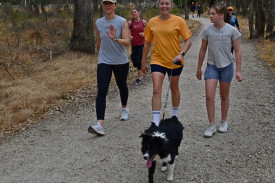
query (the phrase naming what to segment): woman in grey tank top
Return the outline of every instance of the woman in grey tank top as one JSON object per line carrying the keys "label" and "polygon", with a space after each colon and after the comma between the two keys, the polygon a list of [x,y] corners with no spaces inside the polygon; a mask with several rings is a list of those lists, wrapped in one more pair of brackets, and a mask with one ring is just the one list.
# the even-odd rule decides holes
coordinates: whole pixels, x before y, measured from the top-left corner
{"label": "woman in grey tank top", "polygon": [[96,101],[96,113],[97,117],[93,124],[88,128],[88,132],[97,134],[98,135],[104,135],[104,131],[103,124],[105,115],[106,105],[106,98],[108,91],[109,86],[111,79],[113,73],[120,92],[121,104],[122,106],[120,116],[120,120],[129,120],[129,112],[127,106],[128,94],[127,79],[129,68],[129,63],[127,53],[125,46],[129,45],[130,41],[130,37],[128,28],[128,24],[126,19],[115,14],[116,0],[103,0],[102,2],[105,15],[104,17],[100,18],[96,21],[96,36],[97,38],[96,45],[98,53],[97,81],[98,91]]}

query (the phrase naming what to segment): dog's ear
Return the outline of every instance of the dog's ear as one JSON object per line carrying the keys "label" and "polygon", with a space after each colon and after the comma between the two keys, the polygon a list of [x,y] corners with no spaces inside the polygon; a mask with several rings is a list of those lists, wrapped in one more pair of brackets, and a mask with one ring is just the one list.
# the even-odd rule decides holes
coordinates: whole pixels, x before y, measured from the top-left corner
{"label": "dog's ear", "polygon": [[142,133],[139,137],[143,138],[144,139],[148,139],[152,137],[152,135],[150,134]]}

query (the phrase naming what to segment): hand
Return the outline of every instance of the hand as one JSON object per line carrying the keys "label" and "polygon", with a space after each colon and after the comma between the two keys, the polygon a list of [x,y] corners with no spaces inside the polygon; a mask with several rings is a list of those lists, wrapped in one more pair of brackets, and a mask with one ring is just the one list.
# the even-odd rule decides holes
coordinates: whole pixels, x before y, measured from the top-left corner
{"label": "hand", "polygon": [[106,31],[107,35],[109,36],[111,40],[114,40],[116,37],[116,28],[113,28],[115,27],[111,24],[109,27],[110,32]]}
{"label": "hand", "polygon": [[139,35],[140,37],[144,37],[144,33],[142,32],[140,32]]}
{"label": "hand", "polygon": [[236,72],[236,76],[235,74],[237,80],[239,81],[237,82],[242,82],[243,79],[241,73],[240,72]]}
{"label": "hand", "polygon": [[197,79],[200,80],[201,80],[202,72],[199,68],[197,71]]}
{"label": "hand", "polygon": [[147,73],[148,68],[146,64],[147,63],[143,63],[142,61],[142,68],[141,66],[142,72],[142,73],[146,75]]}
{"label": "hand", "polygon": [[[180,54],[178,54],[174,59],[174,61],[172,61],[178,65],[182,65],[182,62],[183,56]],[[181,64],[177,64],[180,63],[181,63]]]}

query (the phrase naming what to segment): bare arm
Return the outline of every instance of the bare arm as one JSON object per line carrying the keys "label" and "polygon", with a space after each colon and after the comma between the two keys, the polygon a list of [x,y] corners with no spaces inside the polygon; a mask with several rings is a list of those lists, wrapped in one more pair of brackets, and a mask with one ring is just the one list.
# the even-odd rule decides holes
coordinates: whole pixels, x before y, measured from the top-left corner
{"label": "bare arm", "polygon": [[131,36],[131,31],[130,27],[132,23],[132,20],[129,20],[128,22],[128,26],[129,30],[130,42],[133,38],[132,34]]}
{"label": "bare arm", "polygon": [[240,83],[243,79],[241,73],[241,68],[242,58],[241,53],[240,42],[240,38],[239,38],[235,40],[233,40],[233,47],[235,52],[236,62],[236,78]]}
{"label": "bare arm", "polygon": [[[184,52],[186,54],[191,46],[192,44],[191,39],[189,38],[184,41],[185,42],[183,47],[181,51],[182,52]],[[183,57],[180,53],[173,59],[177,61],[182,61]]]}
{"label": "bare arm", "polygon": [[125,22],[122,29],[122,39],[120,39],[116,42],[119,44],[124,46],[128,46],[130,43],[130,38],[129,27],[127,22]]}
{"label": "bare arm", "polygon": [[[144,32],[140,32],[139,35],[140,37],[144,37]],[[145,20],[143,20],[144,28],[147,24],[147,21]]]}
{"label": "bare arm", "polygon": [[206,49],[207,51],[208,41],[203,39],[202,38],[202,42],[199,54],[199,56],[197,68],[197,79],[200,80],[201,80],[201,77],[202,73],[201,69],[203,62],[203,61],[205,57]]}
{"label": "bare arm", "polygon": [[130,42],[130,36],[128,23],[126,20],[124,24],[123,23],[122,32],[122,38],[117,39],[116,38],[116,30],[113,25],[110,25],[109,28],[110,32],[107,31],[107,33],[110,38],[111,39],[115,41],[115,38],[116,40],[116,41],[119,45],[128,46]]}
{"label": "bare arm", "polygon": [[145,75],[147,72],[147,68],[148,70],[146,63],[146,59],[148,55],[151,44],[151,42],[149,42],[145,41],[144,48],[143,48],[142,63],[142,71]]}
{"label": "bare arm", "polygon": [[[95,29],[96,35],[96,45],[97,51],[98,53],[100,49],[100,45],[101,41],[100,35],[97,29],[98,28]],[[96,27],[96,26],[95,25],[95,27]]]}

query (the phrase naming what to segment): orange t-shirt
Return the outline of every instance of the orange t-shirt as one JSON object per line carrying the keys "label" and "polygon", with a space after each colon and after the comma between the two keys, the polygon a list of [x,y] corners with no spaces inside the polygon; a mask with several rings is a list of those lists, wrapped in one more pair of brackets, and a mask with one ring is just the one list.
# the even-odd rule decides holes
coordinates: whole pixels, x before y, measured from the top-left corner
{"label": "orange t-shirt", "polygon": [[[192,34],[184,19],[178,16],[172,14],[170,18],[166,20],[161,20],[158,16],[154,17],[150,20],[145,28],[144,36],[146,41],[150,42],[154,41],[154,47],[153,52],[151,58],[151,64],[155,64],[163,66],[170,69],[172,68],[173,59],[178,55],[181,50],[181,45],[179,36],[181,36],[184,41],[193,35]],[[178,68],[181,66],[175,65],[174,68]],[[184,65],[184,59],[183,62]]]}

